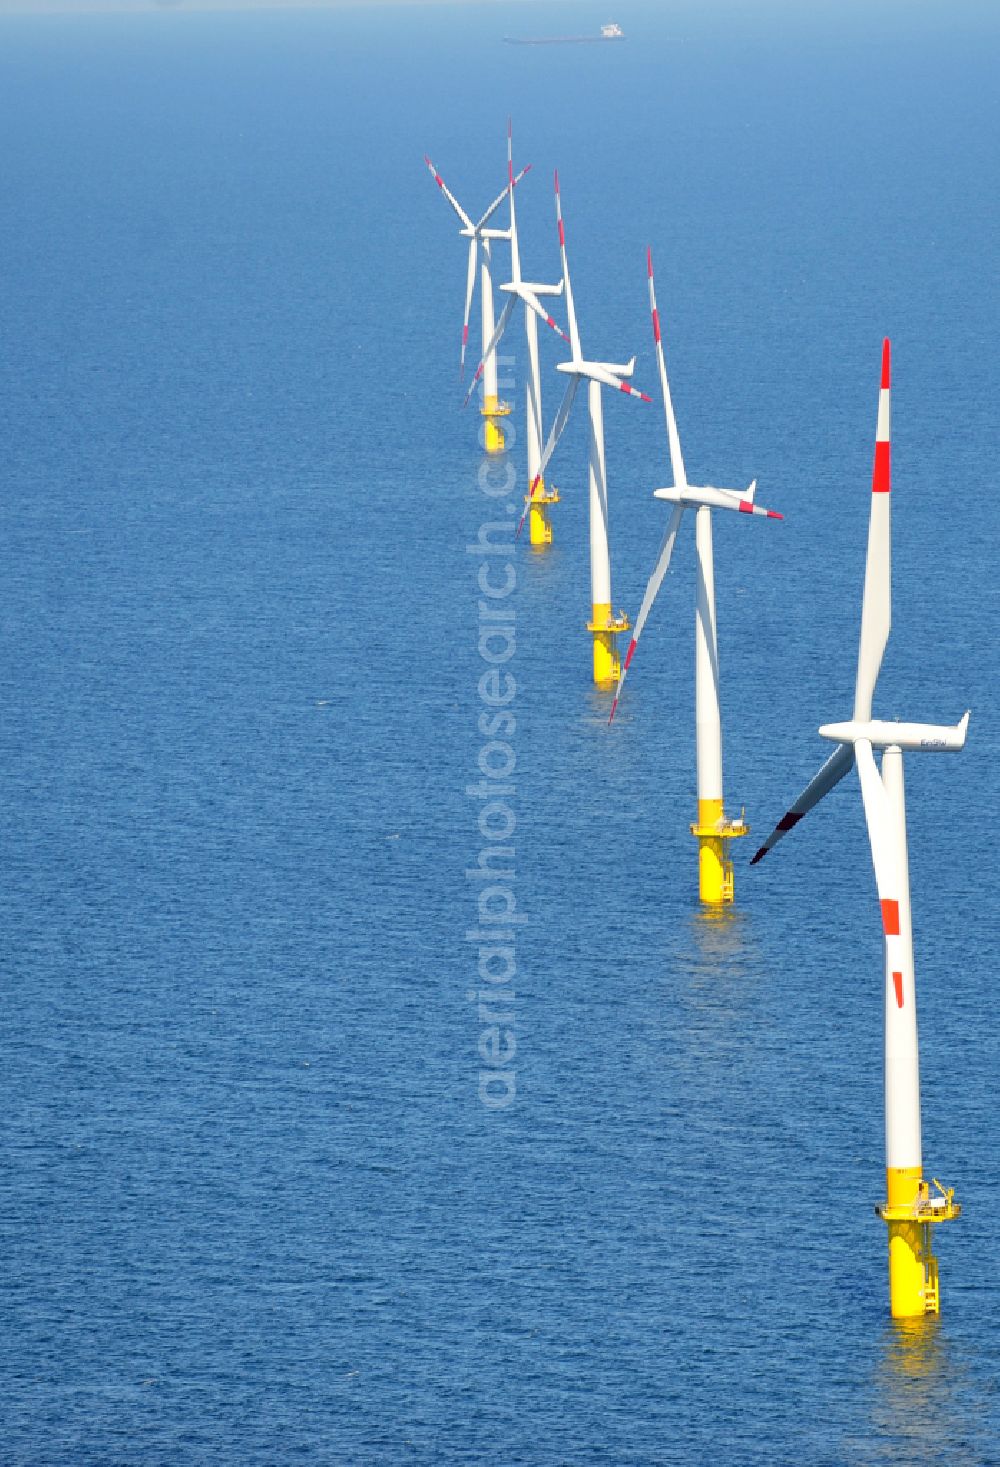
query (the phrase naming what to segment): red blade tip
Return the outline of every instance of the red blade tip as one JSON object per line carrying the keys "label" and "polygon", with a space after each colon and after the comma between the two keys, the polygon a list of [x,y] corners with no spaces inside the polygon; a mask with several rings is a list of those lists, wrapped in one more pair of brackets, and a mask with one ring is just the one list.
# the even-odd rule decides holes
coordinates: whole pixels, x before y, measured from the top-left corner
{"label": "red blade tip", "polygon": [[890,389],[891,346],[889,338],[885,338],[883,342],[882,352],[881,373],[881,380],[880,385],[882,389]]}
{"label": "red blade tip", "polygon": [[651,252],[651,248],[647,246],[647,264],[648,278],[653,279],[653,269]]}

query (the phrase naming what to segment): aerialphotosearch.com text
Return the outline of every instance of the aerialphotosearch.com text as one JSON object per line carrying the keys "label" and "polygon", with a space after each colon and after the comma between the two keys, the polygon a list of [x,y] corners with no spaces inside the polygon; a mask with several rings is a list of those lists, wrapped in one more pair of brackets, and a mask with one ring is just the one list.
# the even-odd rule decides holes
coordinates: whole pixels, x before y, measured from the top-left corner
{"label": "aerialphotosearch.com text", "polygon": [[[465,548],[477,560],[478,650],[483,669],[477,683],[478,777],[465,790],[478,809],[477,829],[482,842],[476,863],[465,871],[475,895],[476,925],[465,933],[476,954],[476,983],[467,996],[478,1006],[478,1096],[486,1108],[499,1111],[512,1105],[516,1097],[517,1020],[515,983],[517,939],[527,917],[518,911],[515,893],[515,783],[516,681],[511,666],[516,650],[516,618],[512,598],[518,581],[514,556],[517,513],[516,472],[507,453],[497,458],[484,457],[478,473],[478,487],[489,504],[492,516],[481,524],[476,541]],[[504,424],[508,448],[515,438],[512,427]],[[513,358],[500,356],[497,365],[511,367]],[[509,378],[497,385],[511,387]]]}

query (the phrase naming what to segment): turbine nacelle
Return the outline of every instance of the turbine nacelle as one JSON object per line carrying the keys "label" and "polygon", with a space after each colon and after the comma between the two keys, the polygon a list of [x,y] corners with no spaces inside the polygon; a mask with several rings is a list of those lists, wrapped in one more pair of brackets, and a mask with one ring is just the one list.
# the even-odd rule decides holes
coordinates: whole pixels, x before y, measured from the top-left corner
{"label": "turbine nacelle", "polygon": [[496,240],[511,241],[511,229],[487,228],[479,228],[475,226],[461,228],[458,232],[460,236],[472,240]]}
{"label": "turbine nacelle", "polygon": [[[551,285],[534,282],[520,281],[519,285],[521,289],[535,296],[541,297],[546,296],[562,296],[564,292],[564,282],[560,281],[557,285]],[[512,283],[499,287],[503,290],[512,290],[516,288]]]}
{"label": "turbine nacelle", "polygon": [[819,733],[821,737],[839,744],[852,745],[861,740],[867,741],[874,748],[897,747],[905,751],[959,751],[964,748],[970,715],[969,710],[955,726],[876,720],[864,721],[852,720],[820,727]]}

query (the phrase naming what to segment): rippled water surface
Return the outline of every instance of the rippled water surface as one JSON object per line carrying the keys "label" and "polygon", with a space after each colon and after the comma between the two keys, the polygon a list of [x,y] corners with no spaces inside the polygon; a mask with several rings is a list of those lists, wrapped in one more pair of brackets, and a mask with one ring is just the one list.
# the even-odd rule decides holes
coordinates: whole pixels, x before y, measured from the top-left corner
{"label": "rippled water surface", "polygon": [[[0,20],[0,229],[3,473],[0,598],[3,1263],[0,1456],[10,1467],[223,1464],[899,1464],[998,1462],[996,867],[997,666],[997,24],[984,10],[884,5],[795,13],[622,8],[620,47],[508,48],[503,34],[594,28],[609,16],[586,6],[366,9],[319,13]],[[939,1237],[944,1312],[934,1325],[902,1332],[887,1320],[882,1188],[881,938],[859,792],[852,779],[759,869],[737,850],[737,906],[718,921],[699,912],[695,891],[692,553],[688,526],[613,726],[590,684],[583,415],[553,465],[562,493],[551,552],[516,551],[515,774],[517,933],[515,1104],[495,1112],[480,1104],[475,927],[480,703],[475,538],[484,519],[507,517],[479,489],[480,449],[456,379],[465,247],[420,158],[425,149],[475,214],[503,186],[506,114],[514,116],[525,273],[557,274],[550,167],[559,165],[583,344],[655,388],[643,261],[650,242],[689,472],[759,489],[784,524],[727,515],[715,526],[728,797],[762,835],[824,757],[816,726],[850,711],[881,336],[894,338],[894,630],[875,704],[881,716],[951,721],[974,709],[965,753],[907,763],[927,1171],[956,1186],[966,1212]],[[605,405],[616,601],[635,611],[665,519],[649,490],[668,478],[661,410],[613,397]],[[512,327],[513,462],[520,473],[524,344]],[[558,342],[544,341],[547,417],[556,405]]]}

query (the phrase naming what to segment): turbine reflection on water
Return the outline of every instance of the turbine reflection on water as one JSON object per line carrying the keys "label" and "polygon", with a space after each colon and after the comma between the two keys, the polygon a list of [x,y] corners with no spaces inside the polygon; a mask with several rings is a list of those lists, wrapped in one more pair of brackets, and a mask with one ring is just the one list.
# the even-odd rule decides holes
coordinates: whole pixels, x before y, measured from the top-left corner
{"label": "turbine reflection on water", "polygon": [[905,1444],[910,1462],[941,1460],[963,1464],[981,1461],[972,1447],[963,1424],[963,1412],[957,1408],[956,1390],[964,1373],[939,1316],[893,1321],[885,1326],[874,1372],[873,1424],[880,1438],[892,1443],[887,1459],[898,1462],[900,1445]]}

